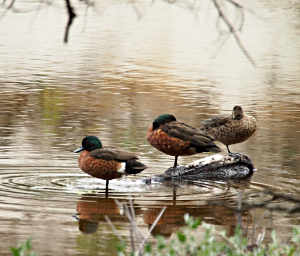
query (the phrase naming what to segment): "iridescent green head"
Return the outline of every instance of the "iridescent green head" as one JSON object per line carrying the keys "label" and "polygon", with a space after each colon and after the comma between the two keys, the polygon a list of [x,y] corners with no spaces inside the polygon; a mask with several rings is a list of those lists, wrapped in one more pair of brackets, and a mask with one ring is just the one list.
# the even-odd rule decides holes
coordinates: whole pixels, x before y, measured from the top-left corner
{"label": "iridescent green head", "polygon": [[84,150],[91,151],[100,148],[102,148],[102,144],[100,140],[95,136],[86,136],[82,141],[82,147],[79,148],[74,151],[76,153],[80,152]]}
{"label": "iridescent green head", "polygon": [[232,113],[232,119],[237,120],[241,120],[243,117],[243,110],[241,106],[234,106]]}
{"label": "iridescent green head", "polygon": [[176,121],[176,119],[174,115],[168,114],[163,114],[159,116],[154,120],[153,124],[153,128],[152,129],[154,130],[159,128],[159,126],[172,121]]}

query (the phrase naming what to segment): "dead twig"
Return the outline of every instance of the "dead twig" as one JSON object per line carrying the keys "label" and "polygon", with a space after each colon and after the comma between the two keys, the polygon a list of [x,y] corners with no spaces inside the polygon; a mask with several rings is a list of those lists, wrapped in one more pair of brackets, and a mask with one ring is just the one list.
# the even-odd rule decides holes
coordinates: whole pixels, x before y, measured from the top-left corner
{"label": "dead twig", "polygon": [[[130,199],[129,202],[129,206],[126,204],[120,203],[119,201],[115,200],[116,204],[121,208],[124,209],[124,213],[128,219],[130,223],[130,239],[132,254],[135,255],[142,255],[144,248],[145,243],[147,242],[154,228],[155,227],[165,211],[167,207],[164,207],[160,212],[151,226],[147,234],[145,236],[140,230],[137,225],[132,199]],[[110,225],[113,232],[119,239],[122,243],[123,239],[119,236],[117,231],[115,227],[110,220],[108,216],[105,216],[105,218],[109,225]],[[141,241],[142,239],[142,241],[139,246],[138,250],[136,253],[135,246],[135,241]]]}
{"label": "dead twig", "polygon": [[65,0],[67,12],[68,14],[68,19],[65,31],[64,39],[64,43],[67,43],[68,41],[69,31],[74,19],[76,16],[76,14],[73,7],[72,6],[70,0]]}
{"label": "dead twig", "polygon": [[233,0],[224,0],[227,2],[231,4],[237,8],[238,8],[242,9],[255,16],[258,17],[257,13],[253,10],[244,6],[237,2]]}
{"label": "dead twig", "polygon": [[[8,5],[7,7],[4,7],[5,9],[1,15],[0,19],[2,19],[7,13],[10,9],[12,9],[16,0],[12,0]],[[3,7],[5,5],[6,1],[4,0],[2,3]]]}
{"label": "dead twig", "polygon": [[144,249],[144,245],[148,240],[154,228],[157,224],[160,219],[165,211],[167,207],[163,207],[161,211],[160,212],[151,226],[149,230],[147,235],[142,242],[139,247],[138,254],[138,255],[142,255],[143,249]]}
{"label": "dead twig", "polygon": [[115,227],[108,216],[106,214],[104,217],[107,222],[110,226],[113,232],[118,238],[120,241],[124,241],[123,240],[119,235]]}
{"label": "dead twig", "polygon": [[[290,195],[277,192],[275,192],[268,190],[266,190],[261,192],[261,194],[270,195],[271,197],[262,201],[263,202],[252,202],[242,201],[242,205],[240,205],[240,199],[238,200],[238,204],[234,206],[231,206],[224,202],[217,201],[209,202],[210,205],[219,205],[238,213],[240,212],[247,211],[257,208],[263,208],[269,211],[273,211],[284,212],[291,214],[298,214],[300,211],[300,199]],[[293,207],[288,207],[284,205],[275,204],[271,204],[277,200],[284,200],[282,201],[293,203]]]}
{"label": "dead twig", "polygon": [[290,195],[286,194],[278,193],[279,192],[274,192],[270,190],[267,190],[263,192],[266,194],[271,195],[273,196],[273,200],[278,199],[283,199],[287,201],[290,201],[296,203],[300,203],[300,198],[296,198]]}
{"label": "dead twig", "polygon": [[[218,2],[218,0],[212,0],[213,3],[218,13],[220,19],[223,20],[229,31],[233,36],[237,44],[243,53],[246,57],[252,64],[253,66],[257,66],[255,64],[255,62],[247,50],[244,46],[237,32],[237,31],[233,25],[225,14],[222,8]],[[239,8],[241,8],[240,6]]]}

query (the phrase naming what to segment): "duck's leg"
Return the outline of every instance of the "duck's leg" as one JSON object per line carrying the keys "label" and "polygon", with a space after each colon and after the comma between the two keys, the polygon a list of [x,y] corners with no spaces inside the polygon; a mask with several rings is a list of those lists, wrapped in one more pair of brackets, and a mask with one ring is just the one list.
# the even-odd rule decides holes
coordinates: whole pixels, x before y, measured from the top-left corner
{"label": "duck's leg", "polygon": [[175,159],[173,168],[176,168],[177,164],[177,162],[178,156],[175,156]]}
{"label": "duck's leg", "polygon": [[106,180],[106,184],[105,195],[107,199],[108,196],[108,192],[109,180]]}
{"label": "duck's leg", "polygon": [[227,144],[226,146],[228,151],[228,155],[234,157],[236,157],[240,158],[240,154],[238,153],[234,153],[229,150],[229,146]]}
{"label": "duck's leg", "polygon": [[228,152],[230,155],[232,152],[230,150],[228,145],[226,145]]}
{"label": "duck's leg", "polygon": [[175,184],[173,184],[173,206],[175,204],[176,206],[176,196],[177,188]]}

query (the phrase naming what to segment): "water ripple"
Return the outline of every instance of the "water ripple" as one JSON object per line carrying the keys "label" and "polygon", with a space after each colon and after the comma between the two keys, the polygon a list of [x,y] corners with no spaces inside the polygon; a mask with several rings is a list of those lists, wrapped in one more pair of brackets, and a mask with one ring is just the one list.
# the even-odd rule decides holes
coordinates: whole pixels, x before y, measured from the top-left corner
{"label": "water ripple", "polygon": [[[67,198],[76,200],[80,196],[86,194],[92,194],[99,197],[105,197],[105,180],[97,179],[82,173],[78,173],[67,168],[41,167],[22,167],[22,171],[17,169],[1,168],[0,181],[0,196],[4,196],[7,202],[10,200],[6,198],[22,199],[26,205],[26,199],[50,200],[54,196],[56,201],[63,201]],[[186,202],[198,204],[202,201],[217,200],[234,200],[239,191],[244,190],[263,190],[264,184],[252,183],[247,181],[243,183],[234,183],[211,181],[197,181],[195,182],[176,184],[176,199],[178,203],[182,203]],[[174,184],[170,183],[165,184],[157,183],[146,185],[143,177],[137,176],[131,176],[109,181],[109,197],[116,199],[125,199],[132,197],[135,201],[150,202],[157,201],[161,203],[173,200]]]}

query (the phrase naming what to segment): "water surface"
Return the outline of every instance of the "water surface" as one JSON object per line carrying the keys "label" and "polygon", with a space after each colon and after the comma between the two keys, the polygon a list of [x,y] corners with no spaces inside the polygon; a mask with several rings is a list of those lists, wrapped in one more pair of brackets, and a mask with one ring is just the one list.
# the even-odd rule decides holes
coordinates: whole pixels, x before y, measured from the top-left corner
{"label": "water surface", "polygon": [[[251,65],[231,37],[223,43],[227,35],[220,36],[216,27],[216,13],[211,3],[198,0],[196,7],[184,0],[172,5],[158,0],[152,4],[140,3],[135,6],[108,1],[98,3],[85,14],[84,6],[76,5],[78,14],[70,33],[70,39],[67,45],[62,43],[66,19],[65,12],[59,1],[35,11],[16,13],[9,12],[1,19],[0,27],[0,147],[0,232],[2,239],[0,246],[1,255],[9,255],[9,248],[32,236],[35,251],[40,255],[110,255],[115,252],[114,244],[117,239],[103,216],[108,215],[121,235],[129,239],[129,222],[113,199],[126,202],[132,197],[139,227],[147,231],[162,207],[167,206],[167,210],[155,229],[154,234],[170,235],[184,224],[183,215],[187,212],[231,233],[240,219],[249,232],[259,232],[266,228],[268,241],[270,228],[276,228],[283,240],[288,240],[292,226],[300,224],[300,215],[262,209],[251,209],[238,214],[230,208],[236,206],[241,197],[256,200],[259,192],[267,189],[295,196],[299,196],[300,136],[300,79],[299,4],[291,2],[266,1],[246,1],[245,5],[255,10],[256,16],[246,11],[245,22],[241,38],[256,63],[256,67]],[[252,159],[257,170],[251,180],[242,182],[222,182],[200,181],[193,184],[181,184],[177,189],[177,201],[173,202],[173,187],[165,184],[144,185],[142,179],[162,172],[172,165],[173,157],[164,155],[149,145],[145,139],[147,128],[155,117],[162,113],[173,113],[178,119],[196,127],[203,119],[219,114],[229,114],[235,104],[241,104],[246,111],[257,118],[258,129],[255,135],[246,142],[230,147],[233,151],[245,153]],[[104,196],[104,181],[91,178],[80,171],[77,165],[77,156],[72,151],[79,146],[83,135],[99,135],[104,145],[112,145],[138,153],[142,161],[150,167],[141,174],[111,181],[109,199]],[[19,1],[17,8],[35,9],[35,4],[28,1]],[[180,164],[187,164],[201,156],[179,157]],[[278,200],[277,205],[285,202]]]}

